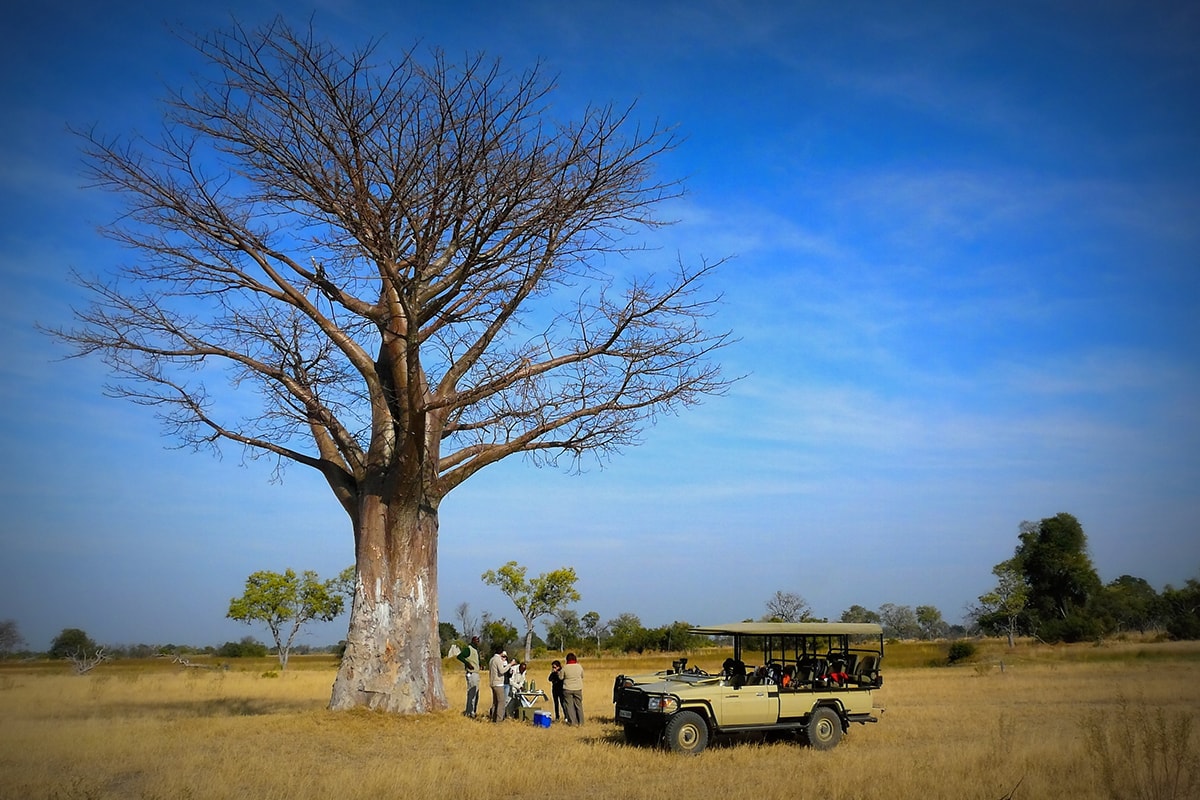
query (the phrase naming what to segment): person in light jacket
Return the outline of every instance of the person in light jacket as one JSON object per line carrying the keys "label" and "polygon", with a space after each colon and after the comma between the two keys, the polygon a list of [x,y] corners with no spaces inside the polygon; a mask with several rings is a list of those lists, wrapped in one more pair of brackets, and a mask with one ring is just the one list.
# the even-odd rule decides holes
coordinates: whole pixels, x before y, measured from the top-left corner
{"label": "person in light jacket", "polygon": [[493,702],[490,716],[493,722],[499,722],[505,720],[507,715],[507,703],[506,680],[510,667],[505,650],[501,649],[494,654],[489,661],[489,683],[492,693]]}
{"label": "person in light jacket", "polygon": [[567,725],[583,725],[583,683],[584,671],[582,666],[578,664],[576,654],[568,653],[566,657],[566,662],[562,668],[564,712]]}

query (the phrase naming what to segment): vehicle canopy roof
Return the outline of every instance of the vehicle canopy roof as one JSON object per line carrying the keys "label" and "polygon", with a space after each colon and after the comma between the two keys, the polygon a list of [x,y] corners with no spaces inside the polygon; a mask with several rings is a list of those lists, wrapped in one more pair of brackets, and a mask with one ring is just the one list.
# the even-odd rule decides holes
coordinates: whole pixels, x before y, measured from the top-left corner
{"label": "vehicle canopy roof", "polygon": [[738,636],[747,635],[778,636],[798,636],[811,635],[816,636],[839,635],[882,635],[882,625],[870,623],[807,622],[741,622],[718,625],[695,627],[689,631],[694,634],[717,636]]}

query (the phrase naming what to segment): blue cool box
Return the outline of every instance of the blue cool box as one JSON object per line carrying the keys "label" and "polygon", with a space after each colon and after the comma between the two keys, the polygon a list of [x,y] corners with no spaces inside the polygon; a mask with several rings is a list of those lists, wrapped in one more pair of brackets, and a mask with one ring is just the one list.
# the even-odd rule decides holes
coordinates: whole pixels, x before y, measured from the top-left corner
{"label": "blue cool box", "polygon": [[551,725],[551,717],[549,713],[541,711],[534,711],[533,720],[534,725],[538,727],[549,728]]}

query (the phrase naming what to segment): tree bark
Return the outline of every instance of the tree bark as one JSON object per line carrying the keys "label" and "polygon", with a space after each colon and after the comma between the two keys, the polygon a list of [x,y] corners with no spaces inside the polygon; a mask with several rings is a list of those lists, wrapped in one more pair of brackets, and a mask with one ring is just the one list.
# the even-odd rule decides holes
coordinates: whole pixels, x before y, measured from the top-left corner
{"label": "tree bark", "polygon": [[442,677],[437,598],[437,548],[438,520],[436,507],[411,499],[385,505],[376,499],[365,502],[356,534],[357,575],[346,649],[333,686],[329,708],[334,711],[361,708],[403,713],[423,713],[448,708]]}

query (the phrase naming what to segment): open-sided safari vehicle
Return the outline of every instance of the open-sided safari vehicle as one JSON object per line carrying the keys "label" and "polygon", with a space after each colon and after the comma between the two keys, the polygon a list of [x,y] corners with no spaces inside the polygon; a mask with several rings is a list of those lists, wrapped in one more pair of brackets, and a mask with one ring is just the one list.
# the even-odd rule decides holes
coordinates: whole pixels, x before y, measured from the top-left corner
{"label": "open-sided safari vehicle", "polygon": [[660,744],[678,753],[701,753],[712,737],[751,732],[786,732],[821,750],[835,747],[852,722],[874,722],[872,691],[882,685],[883,638],[881,625],[860,623],[761,623],[747,622],[691,629],[693,633],[733,638],[733,654],[715,674],[687,664],[687,658],[673,662],[672,669],[650,675],[619,675],[614,684],[615,719],[623,725],[626,741],[635,744]]}

